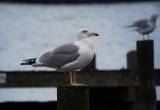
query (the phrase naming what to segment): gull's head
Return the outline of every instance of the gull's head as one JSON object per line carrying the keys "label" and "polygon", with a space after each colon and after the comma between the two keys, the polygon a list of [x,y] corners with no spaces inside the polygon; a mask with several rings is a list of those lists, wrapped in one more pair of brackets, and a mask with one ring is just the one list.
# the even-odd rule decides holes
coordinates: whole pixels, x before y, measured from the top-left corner
{"label": "gull's head", "polygon": [[91,36],[99,36],[99,34],[94,32],[92,32],[88,29],[87,28],[83,28],[79,30],[78,29],[77,36],[77,40],[84,39],[85,38],[89,38]]}
{"label": "gull's head", "polygon": [[159,15],[157,14],[153,14],[151,17],[151,21],[154,23],[155,23]]}

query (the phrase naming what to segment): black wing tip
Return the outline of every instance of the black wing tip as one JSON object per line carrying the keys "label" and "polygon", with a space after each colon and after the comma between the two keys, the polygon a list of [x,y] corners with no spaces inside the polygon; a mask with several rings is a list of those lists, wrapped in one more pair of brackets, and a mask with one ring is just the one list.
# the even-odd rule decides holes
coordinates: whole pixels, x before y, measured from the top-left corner
{"label": "black wing tip", "polygon": [[30,65],[36,63],[36,58],[31,58],[33,59],[27,59],[23,60],[24,63],[19,64],[21,65]]}
{"label": "black wing tip", "polygon": [[22,63],[19,65],[30,65],[27,63]]}

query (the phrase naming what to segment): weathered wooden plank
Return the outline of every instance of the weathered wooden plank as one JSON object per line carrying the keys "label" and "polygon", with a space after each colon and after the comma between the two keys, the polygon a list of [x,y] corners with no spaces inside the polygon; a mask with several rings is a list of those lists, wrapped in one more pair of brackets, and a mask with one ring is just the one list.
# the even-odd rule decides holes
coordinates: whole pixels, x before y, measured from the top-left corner
{"label": "weathered wooden plank", "polygon": [[[69,84],[69,77],[68,73],[62,73],[55,71],[0,71],[0,73],[6,73],[6,83],[0,84],[0,87],[55,87],[61,85]],[[80,71],[76,73],[77,81],[85,84],[91,86],[109,87],[126,86],[136,86],[138,85],[137,76],[138,71],[124,70],[108,70],[100,71],[96,70],[98,71]],[[160,71],[159,69],[155,69],[154,71],[156,79],[156,85],[160,85]]]}

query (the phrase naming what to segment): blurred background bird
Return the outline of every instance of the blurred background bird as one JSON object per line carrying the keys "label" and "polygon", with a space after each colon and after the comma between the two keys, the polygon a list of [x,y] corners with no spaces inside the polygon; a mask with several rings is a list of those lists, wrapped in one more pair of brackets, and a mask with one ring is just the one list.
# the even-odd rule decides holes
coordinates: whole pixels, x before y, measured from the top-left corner
{"label": "blurred background bird", "polygon": [[131,28],[135,28],[135,32],[136,31],[143,35],[143,41],[144,39],[144,35],[147,35],[148,37],[148,41],[149,39],[149,34],[155,30],[156,28],[156,21],[159,15],[157,14],[151,14],[153,15],[149,18],[151,19],[141,19],[134,22],[133,24],[126,26],[124,27]]}

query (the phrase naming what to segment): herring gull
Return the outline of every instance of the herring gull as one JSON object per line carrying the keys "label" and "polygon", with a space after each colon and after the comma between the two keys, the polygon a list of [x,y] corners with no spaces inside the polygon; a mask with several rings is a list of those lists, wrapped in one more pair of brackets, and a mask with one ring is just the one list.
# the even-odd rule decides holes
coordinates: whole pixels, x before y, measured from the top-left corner
{"label": "herring gull", "polygon": [[77,36],[77,40],[74,42],[67,44],[62,45],[56,48],[52,51],[47,52],[38,58],[35,58],[23,60],[23,64],[22,62],[21,65],[31,65],[34,67],[47,67],[55,69],[58,71],[63,72],[69,72],[70,84],[71,85],[75,86],[79,86],[84,85],[76,82],[75,71],[83,68],[89,64],[92,60],[94,56],[94,52],[92,44],[90,38],[90,36],[99,36],[99,34],[94,32],[91,32],[89,29],[83,28],[79,30],[78,31]]}
{"label": "herring gull", "polygon": [[141,19],[128,26],[125,27],[132,27],[136,28],[135,31],[136,31],[143,35],[143,41],[144,39],[144,35],[147,35],[148,37],[148,41],[149,39],[149,33],[153,32],[156,28],[156,21],[159,15],[155,14],[154,14],[149,18],[151,19]]}

